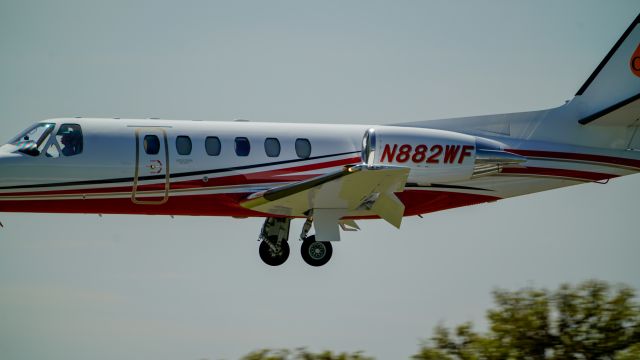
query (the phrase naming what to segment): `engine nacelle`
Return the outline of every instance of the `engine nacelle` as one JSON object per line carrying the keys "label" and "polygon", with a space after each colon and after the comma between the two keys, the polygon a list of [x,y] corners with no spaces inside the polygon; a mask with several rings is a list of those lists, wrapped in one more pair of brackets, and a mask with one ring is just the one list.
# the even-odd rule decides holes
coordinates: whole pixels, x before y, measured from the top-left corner
{"label": "engine nacelle", "polygon": [[523,157],[503,151],[504,145],[498,142],[456,132],[432,129],[383,126],[369,129],[363,137],[362,158],[363,162],[369,166],[379,166],[383,165],[400,166],[410,168],[408,183],[426,184],[455,182],[467,180],[480,176],[490,175],[501,171],[503,166],[517,164],[527,160]]}

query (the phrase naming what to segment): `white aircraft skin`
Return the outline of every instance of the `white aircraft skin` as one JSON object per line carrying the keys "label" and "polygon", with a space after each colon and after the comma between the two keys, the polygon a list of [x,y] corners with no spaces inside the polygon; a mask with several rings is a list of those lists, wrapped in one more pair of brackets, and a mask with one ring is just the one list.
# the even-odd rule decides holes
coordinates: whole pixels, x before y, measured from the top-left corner
{"label": "white aircraft skin", "polygon": [[[345,230],[358,229],[353,219],[382,218],[399,228],[402,216],[410,216],[508,198],[588,182],[601,182],[640,171],[640,136],[637,132],[640,120],[640,16],[632,24],[572,100],[560,107],[541,111],[395,124],[390,126],[263,123],[138,119],[63,118],[40,121],[0,148],[0,212],[191,215],[201,216],[267,217],[260,234],[260,256],[268,265],[281,265],[289,255],[288,239],[290,218],[308,218],[301,234],[303,258],[311,265],[321,266],[331,258],[331,242],[339,239],[338,225]],[[315,227],[315,236],[307,236],[312,223]]]}

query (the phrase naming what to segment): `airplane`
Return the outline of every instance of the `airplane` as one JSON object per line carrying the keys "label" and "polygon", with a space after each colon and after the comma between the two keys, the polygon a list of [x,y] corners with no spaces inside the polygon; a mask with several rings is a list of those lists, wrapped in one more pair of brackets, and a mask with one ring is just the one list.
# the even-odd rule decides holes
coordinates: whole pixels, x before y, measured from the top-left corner
{"label": "airplane", "polygon": [[259,256],[265,264],[276,267],[286,262],[290,253],[289,239],[291,219],[305,218],[300,234],[302,259],[311,266],[323,266],[332,258],[333,242],[340,240],[341,232],[359,230],[358,219],[382,219],[399,228],[404,217],[477,204],[589,182],[603,182],[640,171],[640,16],[636,18],[572,98],[560,107],[537,111],[380,125],[345,125],[199,121],[144,119],[59,118],[38,122],[0,147],[0,212],[184,215],[198,216],[261,217],[266,218],[259,232]]}

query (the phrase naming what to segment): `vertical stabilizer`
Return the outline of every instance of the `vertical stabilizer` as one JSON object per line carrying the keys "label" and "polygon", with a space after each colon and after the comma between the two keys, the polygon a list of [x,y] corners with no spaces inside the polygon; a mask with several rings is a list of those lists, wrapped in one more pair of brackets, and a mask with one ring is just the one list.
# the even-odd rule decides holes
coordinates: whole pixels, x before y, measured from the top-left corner
{"label": "vertical stabilizer", "polygon": [[583,112],[592,114],[614,106],[635,100],[640,93],[640,15],[635,19],[594,71],[576,93],[576,99],[580,102]]}

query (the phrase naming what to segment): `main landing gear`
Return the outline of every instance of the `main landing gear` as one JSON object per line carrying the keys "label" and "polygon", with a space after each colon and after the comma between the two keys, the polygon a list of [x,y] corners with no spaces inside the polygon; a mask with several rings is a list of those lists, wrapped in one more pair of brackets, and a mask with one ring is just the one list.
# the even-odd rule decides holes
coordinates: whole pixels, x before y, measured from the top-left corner
{"label": "main landing gear", "polygon": [[324,265],[329,261],[331,257],[333,252],[331,242],[326,241],[326,242],[315,241],[315,236],[312,235],[304,239],[301,248],[301,254],[304,261],[309,265],[318,267]]}
{"label": "main landing gear", "polygon": [[290,252],[288,241],[290,221],[290,218],[267,218],[263,224],[259,238],[261,241],[259,248],[259,254],[263,262],[271,266],[278,266],[283,264],[288,259]]}
{"label": "main landing gear", "polygon": [[[260,243],[259,250],[260,257],[265,264],[272,266],[278,266],[283,264],[288,259],[290,252],[290,248],[288,242],[290,222],[292,220],[288,218],[267,218],[263,224],[259,238]],[[316,267],[324,265],[330,260],[333,252],[331,243],[328,241],[316,241],[314,235],[307,236],[312,224],[312,218],[308,218],[303,227],[300,238],[302,240],[301,253],[303,260],[308,264]]]}

